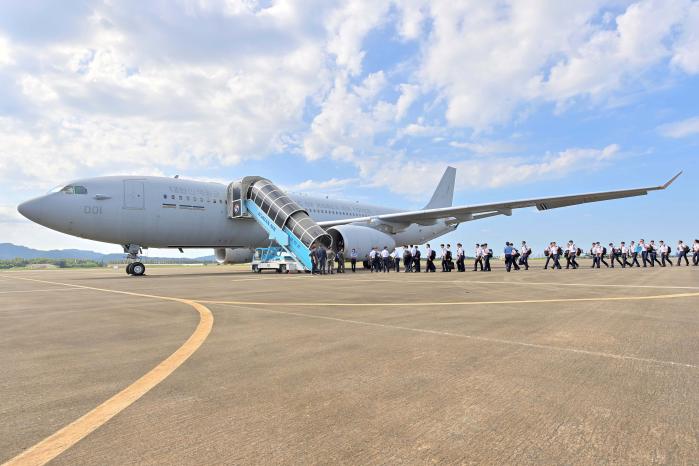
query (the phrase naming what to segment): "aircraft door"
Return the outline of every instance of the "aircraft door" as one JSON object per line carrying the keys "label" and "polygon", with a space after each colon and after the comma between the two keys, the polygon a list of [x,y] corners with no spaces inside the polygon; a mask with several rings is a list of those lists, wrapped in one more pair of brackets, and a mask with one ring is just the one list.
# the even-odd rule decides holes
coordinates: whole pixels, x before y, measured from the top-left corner
{"label": "aircraft door", "polygon": [[141,180],[124,180],[124,209],[144,209],[145,205],[145,201],[144,182]]}

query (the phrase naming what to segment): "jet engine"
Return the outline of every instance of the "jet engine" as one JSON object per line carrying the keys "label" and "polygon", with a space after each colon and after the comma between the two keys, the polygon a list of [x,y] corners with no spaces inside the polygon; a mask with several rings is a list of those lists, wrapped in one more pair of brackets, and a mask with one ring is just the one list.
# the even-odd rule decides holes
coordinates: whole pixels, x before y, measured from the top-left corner
{"label": "jet engine", "polygon": [[385,246],[391,251],[395,246],[395,241],[390,235],[369,227],[353,225],[341,225],[327,229],[327,233],[330,234],[333,240],[333,248],[337,250],[344,247],[345,257],[349,258],[350,250],[355,249],[359,258],[362,259],[371,251],[372,247],[377,247],[381,249]]}
{"label": "jet engine", "polygon": [[213,250],[217,262],[221,264],[232,264],[250,262],[253,255],[253,250],[246,248],[217,248]]}

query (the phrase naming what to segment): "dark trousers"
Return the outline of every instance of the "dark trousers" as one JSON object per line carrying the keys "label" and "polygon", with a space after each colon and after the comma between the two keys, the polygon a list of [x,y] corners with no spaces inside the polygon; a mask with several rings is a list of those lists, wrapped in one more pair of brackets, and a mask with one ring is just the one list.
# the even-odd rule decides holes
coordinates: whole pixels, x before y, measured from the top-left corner
{"label": "dark trousers", "polygon": [[663,267],[667,265],[665,264],[668,264],[673,267],[673,263],[670,257],[670,253],[669,252],[667,253],[661,253],[661,260],[662,260],[661,264]]}
{"label": "dark trousers", "polygon": [[400,260],[402,260],[398,257],[396,257],[394,263],[395,261],[395,272],[400,272]]}
{"label": "dark trousers", "polygon": [[593,261],[592,268],[600,268],[600,256],[595,255],[594,257],[593,255]]}
{"label": "dark trousers", "polygon": [[390,271],[389,268],[389,258],[387,257],[383,258],[382,257],[383,267],[383,271],[384,273],[388,273]]}
{"label": "dark trousers", "polygon": [[429,258],[428,257],[426,264],[426,272],[436,272],[436,267],[435,267],[433,259]]}
{"label": "dark trousers", "polygon": [[648,252],[643,250],[641,254],[642,256],[643,267],[647,267],[648,259]]}
{"label": "dark trousers", "polygon": [[442,257],[441,266],[442,264],[442,271],[445,272],[447,271],[447,265],[444,254]]}
{"label": "dark trousers", "polygon": [[457,265],[457,271],[459,272],[463,272],[465,271],[464,260],[463,256],[459,256],[456,263]]}
{"label": "dark trousers", "polygon": [[554,253],[553,258],[554,263],[553,268],[555,268],[562,269],[562,268],[559,261],[559,255]]}
{"label": "dark trousers", "polygon": [[357,259],[355,258],[351,258],[351,268],[352,272],[356,272],[356,265]]}
{"label": "dark trousers", "polygon": [[576,260],[576,254],[572,253],[574,254],[569,253],[569,254],[566,258],[567,266],[566,264],[566,269],[569,269],[572,265],[573,269],[577,269],[579,265]]}
{"label": "dark trousers", "polygon": [[632,254],[632,261],[630,265],[632,268],[634,264],[635,265],[638,267],[640,267],[640,265],[638,261],[638,253],[634,252]]}
{"label": "dark trousers", "polygon": [[[603,255],[601,256],[600,257],[600,262],[604,264],[608,269],[609,265],[606,261]],[[599,265],[598,266],[599,268]]]}
{"label": "dark trousers", "polygon": [[699,266],[699,252],[694,252],[693,255],[693,265],[695,266]]}
{"label": "dark trousers", "polygon": [[678,266],[682,264],[681,263],[682,258],[684,258],[686,265],[689,266],[689,260],[688,262],[687,252],[683,251],[682,251],[678,253],[678,257],[677,264]]}
{"label": "dark trousers", "polygon": [[613,254],[611,257],[611,267],[614,268],[614,264],[615,260],[623,269],[624,265],[623,263],[622,263],[618,254]]}
{"label": "dark trousers", "polygon": [[420,259],[416,259],[418,258],[414,259],[413,260],[413,268],[414,272],[420,272],[421,270],[421,263]]}
{"label": "dark trousers", "polygon": [[545,264],[544,269],[547,269],[550,262],[551,261],[553,260],[553,256],[552,254],[548,254],[550,255],[546,256],[546,260]]}
{"label": "dark trousers", "polygon": [[484,260],[485,271],[491,271],[490,261],[490,257],[485,255]]}
{"label": "dark trousers", "polygon": [[520,259],[520,264],[524,266],[526,271],[527,270],[529,269],[528,259],[529,253],[522,255]]}
{"label": "dark trousers", "polygon": [[505,261],[506,271],[509,272],[510,272],[514,260],[512,255],[510,254],[506,254],[505,257]]}
{"label": "dark trousers", "polygon": [[621,256],[622,260],[622,268],[625,268],[628,264],[628,266],[632,266],[631,265],[627,260],[628,255],[625,253],[624,252]]}
{"label": "dark trousers", "polygon": [[320,274],[326,274],[326,260],[324,259],[319,259],[317,268],[318,267]]}
{"label": "dark trousers", "polygon": [[479,264],[480,266],[481,272],[484,268],[483,262],[483,258],[482,257],[478,257],[475,259],[473,271],[477,271],[478,269]]}
{"label": "dark trousers", "polygon": [[660,261],[658,260],[657,256],[657,252],[654,251],[649,253],[651,267],[654,267],[654,265],[657,261],[658,265],[662,265]]}

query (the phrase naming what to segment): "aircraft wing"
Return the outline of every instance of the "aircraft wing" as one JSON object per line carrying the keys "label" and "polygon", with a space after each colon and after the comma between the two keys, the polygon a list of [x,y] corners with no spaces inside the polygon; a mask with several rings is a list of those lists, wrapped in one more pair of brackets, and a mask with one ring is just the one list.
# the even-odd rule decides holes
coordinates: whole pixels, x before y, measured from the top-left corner
{"label": "aircraft wing", "polygon": [[513,209],[529,207],[535,207],[539,210],[548,210],[556,208],[594,202],[646,195],[649,191],[663,190],[672,184],[682,173],[681,171],[663,185],[631,189],[581,194],[521,200],[466,206],[457,206],[393,213],[364,217],[326,221],[317,223],[324,228],[346,224],[382,221],[388,223],[416,223],[426,225],[432,224],[439,219],[451,219],[451,223],[459,223],[499,215],[511,215]]}

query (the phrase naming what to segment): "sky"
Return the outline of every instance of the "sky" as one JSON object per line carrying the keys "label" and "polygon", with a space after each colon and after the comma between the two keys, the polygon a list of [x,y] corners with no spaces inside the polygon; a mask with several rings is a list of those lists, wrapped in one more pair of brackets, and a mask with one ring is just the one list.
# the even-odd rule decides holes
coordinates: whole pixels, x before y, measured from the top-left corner
{"label": "sky", "polygon": [[[671,241],[699,238],[697,167],[699,163],[699,1],[514,0],[510,1],[432,0],[328,0],[62,1],[8,0],[0,3],[0,187],[0,240],[42,249],[77,248],[119,253],[121,247],[74,238],[31,223],[17,213],[16,205],[71,179],[116,174],[160,175],[228,182],[250,175],[262,175],[287,189],[413,210],[424,206],[447,165],[458,168],[454,204],[461,205],[663,184],[681,169],[684,173],[669,190],[642,197],[538,212],[534,209],[464,224],[440,241],[497,244],[525,239],[541,250],[548,241],[605,242],[644,238]],[[149,255],[180,255],[176,251],[150,250]],[[211,251],[187,251],[189,257]]]}

